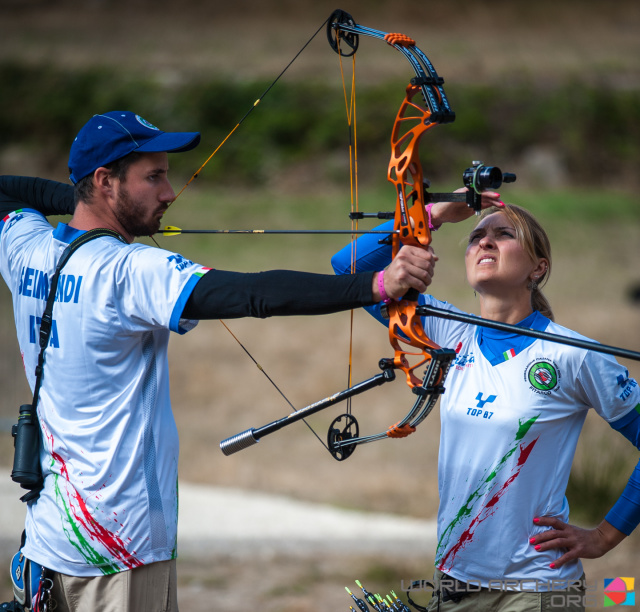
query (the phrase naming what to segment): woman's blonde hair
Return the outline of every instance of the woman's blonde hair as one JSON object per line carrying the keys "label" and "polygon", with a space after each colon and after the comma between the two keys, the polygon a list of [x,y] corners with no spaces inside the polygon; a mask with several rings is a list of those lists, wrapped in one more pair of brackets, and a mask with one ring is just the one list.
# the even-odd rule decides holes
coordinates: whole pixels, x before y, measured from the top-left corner
{"label": "woman's blonde hair", "polygon": [[548,264],[547,268],[538,280],[532,284],[531,297],[532,308],[552,320],[554,320],[552,309],[547,299],[541,291],[541,287],[545,285],[550,275],[552,262],[550,241],[545,231],[535,217],[528,210],[516,205],[508,204],[503,207],[494,207],[484,210],[480,219],[497,212],[503,212],[513,224],[516,231],[516,237],[522,247],[534,262],[541,258],[547,259]]}

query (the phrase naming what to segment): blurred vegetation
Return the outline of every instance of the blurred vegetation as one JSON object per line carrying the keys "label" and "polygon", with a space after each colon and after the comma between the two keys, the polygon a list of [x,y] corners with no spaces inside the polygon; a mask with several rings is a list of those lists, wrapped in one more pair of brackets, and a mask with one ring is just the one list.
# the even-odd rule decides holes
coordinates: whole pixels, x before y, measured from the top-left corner
{"label": "blurred vegetation", "polygon": [[[509,85],[447,85],[447,94],[457,115],[456,122],[431,131],[420,154],[432,180],[452,179],[452,167],[457,177],[479,154],[487,164],[523,166],[531,151],[551,151],[551,157],[539,178],[542,184],[560,170],[563,184],[588,188],[617,186],[629,191],[638,187],[640,158],[640,89],[616,89],[582,83],[565,83],[544,89],[522,81]],[[163,129],[201,130],[204,141],[196,151],[172,159],[173,168],[193,171],[225,137],[267,88],[269,82],[221,80],[165,83],[151,77],[104,68],[78,70],[0,62],[0,108],[0,153],[19,150],[35,162],[36,167],[51,171],[64,168],[71,140],[88,118],[88,113],[132,108]],[[201,179],[232,184],[247,182],[258,186],[304,162],[317,164],[319,174],[330,180],[336,178],[335,158],[344,155],[349,141],[342,91],[321,82],[280,82],[268,94],[255,113],[226,144]],[[357,85],[357,146],[361,167],[387,168],[389,132],[404,91],[404,81],[375,86]]]}
{"label": "blurred vegetation", "polygon": [[[600,523],[620,496],[637,462],[638,457],[627,441],[620,436],[616,438],[614,432],[605,432],[603,436],[596,439],[591,429],[582,434],[587,440],[590,451],[579,453],[573,467],[566,492],[572,514],[572,522],[595,526]],[[583,439],[582,444],[587,445]]]}

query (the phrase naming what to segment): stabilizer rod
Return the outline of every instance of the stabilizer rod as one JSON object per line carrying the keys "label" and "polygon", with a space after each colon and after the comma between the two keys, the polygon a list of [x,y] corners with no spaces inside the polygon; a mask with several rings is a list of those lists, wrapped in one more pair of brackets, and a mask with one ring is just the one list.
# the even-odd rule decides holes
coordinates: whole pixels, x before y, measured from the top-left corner
{"label": "stabilizer rod", "polygon": [[395,379],[395,373],[393,369],[385,369],[380,373],[349,388],[298,410],[281,419],[272,422],[256,429],[252,428],[226,439],[220,442],[220,447],[223,453],[227,456],[256,444],[263,437],[328,407],[373,388]]}
{"label": "stabilizer rod", "polygon": [[427,305],[421,305],[416,308],[416,312],[421,316],[432,316],[504,331],[586,349],[619,357],[640,361],[640,353],[632,350],[601,344],[597,342],[568,337],[532,329],[490,320],[463,313],[455,312]]}

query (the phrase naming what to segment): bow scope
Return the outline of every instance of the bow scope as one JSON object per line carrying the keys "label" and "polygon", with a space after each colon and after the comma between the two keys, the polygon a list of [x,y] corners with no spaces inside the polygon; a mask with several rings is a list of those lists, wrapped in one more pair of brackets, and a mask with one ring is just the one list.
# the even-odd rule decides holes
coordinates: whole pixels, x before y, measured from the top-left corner
{"label": "bow scope", "polygon": [[463,173],[463,184],[469,189],[467,203],[478,215],[481,209],[481,194],[486,191],[498,189],[503,183],[511,183],[515,182],[517,177],[514,173],[503,173],[500,168],[493,166],[486,166],[480,161],[473,161],[472,166],[466,169]]}

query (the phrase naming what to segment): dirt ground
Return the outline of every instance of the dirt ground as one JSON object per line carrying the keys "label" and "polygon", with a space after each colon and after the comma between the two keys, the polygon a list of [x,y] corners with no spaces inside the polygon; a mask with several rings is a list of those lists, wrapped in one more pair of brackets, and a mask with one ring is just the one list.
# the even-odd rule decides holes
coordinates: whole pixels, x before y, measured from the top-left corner
{"label": "dirt ground", "polygon": [[[187,336],[171,340],[173,402],[182,442],[181,477],[186,482],[270,492],[321,504],[426,519],[434,518],[437,505],[437,443],[439,430],[437,410],[415,435],[403,441],[387,441],[361,447],[344,463],[335,462],[301,423],[265,438],[259,445],[227,458],[218,449],[219,440],[284,416],[290,410],[220,324],[209,321]],[[192,73],[274,77],[336,6],[327,0],[255,2],[161,2],[91,0],[83,3],[0,0],[0,57],[78,66],[105,62],[150,70],[170,82]],[[417,2],[413,0],[359,2],[343,6],[361,23],[386,30],[398,30],[414,36],[448,78],[495,82],[525,75],[544,83],[567,78],[595,78],[616,86],[637,86],[640,69],[640,5],[635,2],[469,2]],[[343,588],[359,578],[373,589],[399,588],[402,581],[430,577],[433,551],[371,554],[306,550],[303,543],[295,553],[215,554],[179,558],[180,602],[183,612],[263,610],[267,612],[310,612],[320,610],[347,610],[351,602]],[[608,344],[640,348],[640,310],[625,299],[630,285],[638,280],[640,229],[615,226],[587,245],[567,231],[549,294],[560,322]],[[345,387],[347,315],[333,315],[312,320],[236,321],[230,326],[298,408]],[[15,342],[5,285],[0,288],[1,429],[0,462],[8,472],[12,457],[8,433],[17,406],[28,397]],[[365,429],[379,432],[404,414],[410,399],[400,380],[353,403]],[[598,581],[600,600],[603,578],[634,576],[640,581],[640,536],[635,534],[604,559],[584,561],[588,577]],[[388,353],[388,342],[375,323],[357,315],[354,381],[374,375],[378,358]],[[292,68],[293,78],[321,77],[336,64],[324,58],[326,41],[315,40],[309,61]],[[396,58],[371,43],[372,63],[364,62],[362,75],[383,78],[397,70]],[[587,453],[596,439],[614,440],[608,426],[589,420],[579,452]],[[336,412],[311,418],[312,425],[323,433]],[[473,312],[473,296],[460,290],[456,304]],[[5,580],[0,581],[0,600],[8,594]],[[631,374],[640,379],[639,365],[630,363]],[[0,158],[0,173],[9,171]]]}

